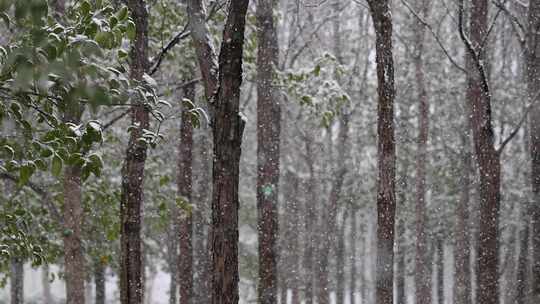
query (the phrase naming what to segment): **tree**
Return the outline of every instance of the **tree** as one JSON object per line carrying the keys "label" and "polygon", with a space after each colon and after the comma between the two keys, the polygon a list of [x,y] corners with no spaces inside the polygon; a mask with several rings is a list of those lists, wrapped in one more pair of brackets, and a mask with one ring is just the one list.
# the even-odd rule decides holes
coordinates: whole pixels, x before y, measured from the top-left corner
{"label": "tree", "polygon": [[[179,242],[178,271],[180,287],[180,303],[189,304],[193,302],[193,242],[192,238],[193,232],[193,210],[190,204],[192,196],[192,175],[193,125],[192,125],[190,108],[185,105],[182,112],[182,116],[180,134],[180,141],[178,149],[178,161],[177,178],[178,194],[181,201],[184,205],[180,211],[179,226]],[[184,90],[184,97],[191,102],[195,99],[195,90],[194,85],[189,85]]]}
{"label": "tree", "polygon": [[[429,133],[429,103],[425,80],[424,65],[423,55],[424,51],[425,27],[421,22],[415,19],[414,42],[415,47],[414,56],[415,75],[419,105],[419,113],[418,118],[419,134],[417,139],[416,174],[416,250],[415,263],[416,269],[415,273],[416,299],[419,304],[431,304],[431,276],[430,267],[431,261],[429,252],[427,232],[428,228],[428,219],[426,202],[425,198],[426,194],[426,177],[427,155],[427,148]],[[419,0],[419,9],[424,18],[429,15],[430,3],[424,0]]]}
{"label": "tree", "polygon": [[526,39],[526,68],[527,88],[529,103],[533,105],[529,117],[530,143],[531,167],[531,185],[533,197],[533,203],[531,207],[531,229],[530,233],[532,236],[532,290],[531,299],[534,303],[540,300],[540,102],[540,94],[539,90],[540,86],[540,34],[538,30],[540,26],[540,1],[534,0],[529,1],[528,18],[528,31]]}
{"label": "tree", "polygon": [[212,217],[212,233],[213,293],[212,304],[236,304],[239,300],[238,282],[239,278],[238,269],[238,211],[239,205],[238,196],[239,170],[242,136],[244,130],[245,122],[239,111],[240,89],[242,82],[242,64],[244,40],[245,20],[249,0],[232,1],[229,6],[227,19],[223,33],[223,39],[219,59],[218,87],[215,96],[212,119],[214,146]]}
{"label": "tree", "polygon": [[276,32],[274,24],[274,0],[258,0],[256,13],[258,45],[257,58],[257,159],[258,166],[257,177],[258,234],[259,248],[259,266],[258,299],[260,304],[271,304],[277,302],[277,270],[278,252],[277,248],[278,226],[278,198],[279,192],[280,156],[281,108],[278,93],[273,85],[275,70],[277,66],[279,53]]}
{"label": "tree", "polygon": [[462,40],[465,45],[468,56],[467,65],[467,90],[466,97],[470,113],[469,117],[473,135],[474,149],[480,173],[480,208],[477,271],[477,284],[478,292],[477,300],[479,304],[493,304],[498,303],[499,295],[499,278],[498,253],[499,243],[498,239],[500,199],[500,178],[501,174],[500,157],[500,152],[503,146],[496,150],[492,122],[492,115],[491,94],[486,67],[486,45],[488,30],[487,24],[488,6],[488,0],[473,0],[470,7],[470,17],[469,36],[466,35],[464,28],[464,1],[460,0],[458,4],[459,22],[459,33]]}
{"label": "tree", "polygon": [[378,140],[377,151],[378,167],[377,190],[377,252],[376,275],[376,304],[388,304],[393,303],[394,232],[396,203],[395,199],[395,162],[396,158],[395,151],[394,124],[394,99],[395,95],[394,80],[394,68],[392,50],[392,17],[388,0],[369,0],[368,2],[376,35],[376,56],[378,87],[378,113],[377,132]]}
{"label": "tree", "polygon": [[[147,143],[141,140],[144,130],[149,128],[149,113],[147,108],[141,100],[136,100],[131,110],[131,117],[132,123],[135,127],[131,131],[122,173],[121,222],[121,269],[120,279],[121,283],[120,298],[122,304],[142,304],[144,297],[143,279],[144,271],[142,256],[141,229],[142,217],[144,170],[147,153]],[[148,56],[148,14],[145,0],[128,0],[127,4],[135,23],[135,35],[131,51],[131,60],[130,64],[131,78],[136,82],[144,82],[145,74],[149,67]]]}

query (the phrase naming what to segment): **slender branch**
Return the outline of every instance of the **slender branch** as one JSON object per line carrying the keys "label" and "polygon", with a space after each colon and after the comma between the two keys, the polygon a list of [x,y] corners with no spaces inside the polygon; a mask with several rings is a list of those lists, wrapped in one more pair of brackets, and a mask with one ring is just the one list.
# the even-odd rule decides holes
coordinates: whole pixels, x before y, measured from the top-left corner
{"label": "slender branch", "polygon": [[401,1],[420,23],[424,25],[430,32],[443,52],[449,60],[453,66],[459,70],[464,73],[467,73],[466,69],[459,65],[455,59],[451,56],[449,52],[444,45],[439,36],[434,30],[432,26],[421,17],[410,5],[406,0],[401,0]]}
{"label": "slender branch", "polygon": [[104,131],[112,126],[117,122],[130,113],[131,109],[130,109],[123,112],[117,116],[112,119],[107,123],[102,126],[102,131]]}

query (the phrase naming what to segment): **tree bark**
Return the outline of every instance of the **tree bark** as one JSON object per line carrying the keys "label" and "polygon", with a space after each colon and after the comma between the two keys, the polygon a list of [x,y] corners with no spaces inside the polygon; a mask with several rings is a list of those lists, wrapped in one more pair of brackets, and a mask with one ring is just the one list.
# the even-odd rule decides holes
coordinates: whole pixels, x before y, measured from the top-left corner
{"label": "tree bark", "polygon": [[12,304],[24,304],[24,264],[22,259],[16,258],[12,258],[11,262],[10,279],[10,297],[11,295],[10,302]]}
{"label": "tree bark", "polygon": [[378,86],[378,123],[377,127],[378,141],[378,168],[377,191],[377,242],[376,283],[376,304],[388,304],[393,303],[394,232],[396,203],[395,198],[395,161],[394,112],[394,99],[395,95],[394,80],[394,71],[392,49],[392,19],[388,0],[368,0],[376,35],[376,55]]}
{"label": "tree bark", "polygon": [[95,304],[105,304],[106,296],[106,284],[105,273],[106,269],[105,266],[102,261],[98,260],[94,262],[94,273],[95,295]]}
{"label": "tree bark", "polygon": [[49,266],[48,264],[44,264],[42,270],[42,278],[43,298],[46,304],[47,303],[52,303],[52,300],[51,287],[49,275],[50,275]]}
{"label": "tree bark", "polygon": [[357,236],[357,211],[354,206],[351,209],[351,231],[349,236],[350,252],[350,260],[351,264],[350,277],[350,288],[349,295],[351,304],[356,304],[356,298],[355,296],[357,284],[357,269],[356,265],[357,261],[357,248],[356,244]]}
{"label": "tree bark", "polygon": [[529,116],[530,142],[531,166],[531,185],[533,197],[533,202],[531,210],[532,260],[532,286],[531,303],[540,302],[540,101],[540,30],[540,0],[529,0],[528,21],[528,29],[526,49],[527,59],[527,82],[529,103],[534,103]]}
{"label": "tree bark", "polygon": [[66,296],[66,304],[85,304],[85,265],[82,244],[80,223],[83,222],[83,209],[81,203],[81,168],[76,165],[66,165],[64,171],[63,183],[64,187],[64,205],[63,210],[64,228],[65,230],[63,235],[65,268]]}
{"label": "tree bark", "polygon": [[239,205],[238,196],[239,170],[242,136],[245,124],[239,111],[240,89],[242,82],[242,65],[245,24],[245,20],[249,0],[239,0],[230,2],[219,59],[219,83],[214,104],[213,130],[214,146],[213,183],[212,217],[213,273],[213,304],[237,304],[239,300],[238,282],[239,278],[238,269],[238,244],[239,240],[238,221],[238,209]]}
{"label": "tree bark", "polygon": [[346,249],[345,244],[345,231],[346,221],[348,214],[347,210],[345,210],[342,216],[342,220],[338,230],[338,239],[336,251],[336,304],[345,304],[345,254]]}
{"label": "tree bark", "polygon": [[470,188],[471,180],[470,176],[472,168],[471,157],[469,149],[470,143],[468,136],[462,135],[462,149],[460,183],[461,190],[456,212],[455,254],[455,262],[454,266],[455,276],[455,292],[454,297],[456,303],[472,304],[471,271],[470,233],[469,216]]}
{"label": "tree bark", "polygon": [[309,194],[305,204],[305,228],[306,237],[303,260],[303,265],[305,273],[304,283],[305,287],[304,286],[305,291],[304,298],[306,304],[312,304],[314,295],[313,260],[313,252],[315,247],[314,240],[314,224],[316,220],[316,211],[314,206],[317,202],[316,184],[315,167],[314,161],[315,161],[313,142],[313,139],[307,135],[305,144],[306,152],[306,160],[309,173],[308,188],[307,193]]}
{"label": "tree bark", "polygon": [[[142,247],[141,240],[144,170],[147,153],[147,145],[139,140],[144,129],[149,129],[149,113],[145,106],[139,103],[132,107],[131,117],[133,125],[139,126],[131,131],[131,132],[122,173],[121,220],[121,229],[120,298],[122,304],[142,304],[144,299],[144,288],[143,281],[144,269],[142,257]],[[135,38],[132,45],[130,71],[132,80],[141,81],[149,66],[148,57],[148,14],[145,0],[128,0],[127,4],[136,26]]]}
{"label": "tree bark", "polygon": [[498,232],[500,201],[500,181],[501,171],[499,151],[495,148],[494,135],[491,118],[491,95],[486,66],[486,43],[488,11],[488,0],[473,0],[470,9],[470,39],[466,37],[463,25],[464,3],[460,0],[459,5],[459,29],[461,38],[465,45],[468,55],[467,66],[468,70],[467,81],[467,100],[470,111],[469,117],[472,128],[475,152],[480,174],[480,208],[477,271],[477,304],[497,304],[499,299],[499,260],[498,251],[499,247]]}
{"label": "tree bark", "polygon": [[[193,246],[192,242],[193,228],[193,215],[191,207],[192,187],[193,130],[189,110],[183,108],[180,135],[180,141],[178,149],[178,159],[177,182],[178,195],[186,206],[180,211],[179,226],[179,244],[178,269],[180,293],[180,304],[190,304],[194,301],[192,300],[193,292]],[[184,90],[184,97],[192,101],[195,99],[195,89],[194,85],[189,85]]]}
{"label": "tree bark", "polygon": [[[431,293],[432,289],[430,268],[431,260],[431,256],[428,252],[428,238],[427,234],[429,221],[428,213],[425,199],[426,187],[426,167],[428,159],[427,154],[427,148],[429,133],[429,103],[425,80],[423,55],[424,51],[425,26],[419,21],[415,19],[415,33],[414,37],[415,47],[414,60],[416,81],[419,104],[419,114],[418,118],[419,132],[417,140],[416,171],[416,246],[415,265],[416,269],[415,274],[416,298],[418,304],[431,304]],[[430,3],[425,0],[419,0],[419,10],[425,19],[429,15]]]}
{"label": "tree bark", "polygon": [[440,238],[437,242],[437,247],[435,251],[435,253],[437,256],[437,294],[438,302],[439,304],[443,304],[445,303],[444,294],[444,242],[441,235],[441,240]]}
{"label": "tree bark", "polygon": [[274,69],[277,65],[279,52],[273,13],[274,0],[258,0],[256,13],[258,45],[257,58],[257,161],[258,165],[257,178],[258,238],[259,267],[258,290],[258,300],[260,304],[274,304],[277,300],[277,267],[278,253],[277,249],[278,227],[278,196],[279,192],[281,113],[279,97],[273,85]]}

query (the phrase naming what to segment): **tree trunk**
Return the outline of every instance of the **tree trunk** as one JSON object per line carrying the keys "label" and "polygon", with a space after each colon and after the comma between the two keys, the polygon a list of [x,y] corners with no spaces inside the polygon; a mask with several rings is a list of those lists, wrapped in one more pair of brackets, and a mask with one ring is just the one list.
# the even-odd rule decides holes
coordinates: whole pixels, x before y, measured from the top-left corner
{"label": "tree trunk", "polygon": [[82,246],[81,233],[81,224],[83,221],[83,209],[81,203],[81,168],[76,165],[66,165],[64,171],[63,183],[64,187],[64,216],[63,214],[65,231],[63,235],[65,267],[66,299],[66,304],[84,304],[85,300],[85,265]]}
{"label": "tree trunk", "polygon": [[394,83],[394,71],[392,49],[392,23],[389,0],[368,0],[376,35],[376,53],[378,88],[378,123],[377,127],[378,141],[378,168],[377,191],[377,242],[376,283],[376,304],[389,304],[393,303],[394,232],[396,203],[395,198],[395,162],[394,113],[394,98],[395,94]]}
{"label": "tree trunk", "polygon": [[[349,123],[349,115],[342,110],[340,116],[340,126],[338,136],[338,155],[337,159],[340,160],[335,172],[330,191],[330,195],[328,201],[328,206],[322,216],[323,220],[323,235],[321,235],[321,243],[319,255],[319,266],[318,270],[319,276],[318,304],[330,304],[330,291],[329,268],[330,256],[329,258],[330,248],[335,246],[336,237],[337,215],[340,208],[339,205],[341,193],[347,169],[344,161],[346,158],[346,146],[348,141]],[[329,148],[333,145],[330,143]]]}
{"label": "tree trunk", "polygon": [[456,212],[455,254],[455,262],[454,266],[455,278],[455,291],[454,295],[455,303],[472,304],[471,271],[471,265],[470,261],[471,257],[470,248],[471,248],[470,239],[469,213],[470,191],[471,178],[470,176],[472,168],[471,157],[469,150],[470,141],[467,135],[462,135],[462,149],[460,183],[461,190]]}
{"label": "tree trunk", "polygon": [[491,118],[491,96],[486,67],[486,52],[485,41],[487,33],[488,5],[488,0],[473,0],[471,4],[470,23],[470,39],[466,37],[463,27],[463,21],[464,7],[463,0],[459,1],[459,26],[460,34],[469,55],[467,62],[468,73],[467,78],[467,99],[470,111],[469,117],[473,133],[475,153],[480,173],[480,208],[477,271],[477,304],[497,304],[499,299],[499,260],[498,251],[499,247],[498,232],[500,201],[500,179],[501,171],[499,151],[495,147],[494,135]]}
{"label": "tree trunk", "polygon": [[533,202],[531,210],[532,260],[532,286],[531,303],[536,303],[540,301],[540,101],[540,31],[540,0],[529,0],[527,45],[526,49],[527,59],[527,78],[529,103],[534,104],[529,115],[531,166],[531,184],[533,196]]}
{"label": "tree trunk", "polygon": [[[405,216],[400,216],[396,229],[397,236],[396,237],[397,258],[396,273],[396,304],[406,304],[407,297],[405,288],[406,272],[406,234],[405,236],[406,228],[406,221]],[[404,157],[402,170],[399,179],[399,186],[400,184],[398,195],[399,200],[398,203],[406,209],[408,208],[407,194],[409,182],[408,173],[410,163],[407,157],[408,151],[403,151]],[[408,107],[404,107],[400,112],[405,118],[408,114]]]}
{"label": "tree trunk", "polygon": [[49,266],[48,264],[44,264],[42,268],[42,278],[43,298],[45,303],[53,303],[51,291],[51,287],[49,275],[50,275]]}
{"label": "tree trunk", "polygon": [[437,288],[438,302],[439,304],[443,304],[445,303],[444,294],[444,241],[442,240],[442,235],[441,238],[437,242],[436,254],[437,256]]}
{"label": "tree trunk", "polygon": [[[528,304],[527,286],[528,288],[527,279],[528,272],[529,242],[529,213],[530,209],[526,205],[521,212],[523,214],[521,215],[522,221],[520,221],[526,224],[522,228],[522,230],[519,235],[519,249],[517,270],[515,288],[515,304]],[[529,303],[535,303],[534,301]]]}
{"label": "tree trunk", "polygon": [[95,304],[105,304],[106,296],[106,285],[105,273],[106,269],[104,264],[103,263],[103,262],[98,260],[94,262],[94,273],[95,295]]}
{"label": "tree trunk", "polygon": [[[192,300],[193,290],[193,246],[192,242],[193,228],[193,217],[191,201],[192,193],[192,172],[193,128],[190,117],[189,109],[183,109],[180,134],[180,141],[178,149],[178,161],[177,182],[178,194],[185,204],[180,211],[179,226],[179,245],[178,268],[180,295],[180,304],[190,304],[194,301]],[[195,89],[194,85],[189,85],[184,90],[184,97],[192,101],[195,99]]]}
{"label": "tree trunk", "polygon": [[309,173],[308,188],[307,192],[309,195],[305,202],[305,228],[306,237],[303,261],[303,265],[305,273],[304,284],[305,293],[304,298],[306,304],[312,304],[314,295],[314,281],[313,274],[314,270],[313,265],[313,252],[315,247],[314,238],[314,225],[316,220],[315,205],[317,201],[316,186],[315,165],[314,147],[313,138],[306,138],[305,146],[306,150],[306,160]]}
{"label": "tree trunk", "polygon": [[10,279],[10,291],[11,299],[10,304],[24,304],[24,264],[22,259],[16,258],[12,258],[11,262]]}
{"label": "tree trunk", "polygon": [[213,304],[237,304],[239,300],[238,287],[238,244],[239,240],[238,221],[238,213],[239,203],[238,198],[239,170],[242,136],[245,124],[239,111],[240,89],[242,82],[242,65],[245,24],[245,20],[249,0],[238,0],[230,3],[225,28],[223,32],[223,40],[219,60],[219,84],[216,96],[213,121],[214,155],[213,176],[212,222],[213,276]]}
{"label": "tree trunk", "polygon": [[357,211],[354,206],[351,209],[351,229],[349,237],[350,251],[350,260],[351,264],[350,271],[350,289],[349,294],[351,304],[356,304],[356,297],[355,297],[357,282],[357,270],[356,266],[357,260],[357,248],[356,244],[357,234]]}
{"label": "tree trunk", "polygon": [[345,244],[345,231],[346,221],[348,214],[347,210],[344,210],[342,217],[341,226],[339,227],[338,234],[338,239],[336,251],[336,304],[345,304],[345,252],[346,251]]}
{"label": "tree trunk", "polygon": [[278,59],[278,49],[273,10],[274,6],[274,0],[258,0],[256,13],[258,45],[257,62],[257,157],[258,168],[257,175],[257,189],[259,257],[258,300],[260,304],[274,304],[277,300],[277,267],[278,253],[277,249],[278,227],[278,196],[279,192],[281,112],[278,94],[273,86],[274,74],[274,69],[277,65]]}
{"label": "tree trunk", "polygon": [[[427,155],[427,148],[429,132],[429,102],[426,88],[424,70],[424,62],[423,58],[425,29],[424,25],[416,19],[415,24],[415,49],[414,60],[418,99],[419,101],[419,114],[418,118],[419,132],[417,140],[416,171],[416,250],[415,263],[416,269],[415,274],[416,298],[418,304],[431,304],[431,293],[432,289],[431,278],[431,274],[429,267],[431,255],[428,254],[428,237],[427,235],[429,219],[425,198],[426,188],[426,165],[428,160]],[[424,0],[419,0],[421,14],[425,18],[429,15],[430,5],[428,1]]]}
{"label": "tree trunk", "polygon": [[[121,229],[120,298],[122,304],[142,304],[144,299],[144,289],[143,280],[144,270],[142,256],[142,246],[141,241],[144,169],[147,153],[147,145],[139,140],[144,129],[149,129],[149,112],[143,104],[135,104],[132,109],[132,125],[139,126],[131,131],[131,132],[122,173],[121,220]],[[136,25],[136,31],[131,52],[131,79],[142,82],[143,76],[149,67],[148,58],[148,15],[145,0],[128,0],[127,4]]]}

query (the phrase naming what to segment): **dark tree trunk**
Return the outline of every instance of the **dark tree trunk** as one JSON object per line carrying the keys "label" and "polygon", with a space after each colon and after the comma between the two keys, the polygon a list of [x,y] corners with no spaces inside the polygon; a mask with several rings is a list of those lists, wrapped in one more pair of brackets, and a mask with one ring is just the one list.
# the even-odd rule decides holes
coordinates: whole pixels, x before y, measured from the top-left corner
{"label": "dark tree trunk", "polygon": [[[177,187],[179,196],[185,205],[180,211],[179,226],[179,245],[178,268],[180,295],[180,304],[191,304],[193,293],[193,246],[192,242],[193,228],[193,214],[189,204],[191,204],[192,188],[193,128],[190,117],[189,109],[183,109],[180,133],[180,141],[178,150]],[[195,89],[194,85],[189,85],[184,90],[184,97],[192,101],[195,99]]]}
{"label": "dark tree trunk", "polygon": [[462,138],[462,147],[460,183],[461,190],[456,211],[456,220],[455,247],[454,251],[455,261],[454,267],[455,277],[455,292],[454,297],[456,303],[472,304],[472,291],[471,284],[472,280],[471,271],[470,233],[469,216],[470,189],[471,179],[472,161],[469,149],[470,143],[468,136],[464,135]]}
{"label": "dark tree trunk", "polygon": [[105,273],[106,269],[104,264],[100,261],[99,260],[94,262],[94,273],[95,295],[95,304],[105,304],[106,296],[106,286]]}
{"label": "dark tree trunk", "polygon": [[500,202],[500,178],[501,172],[499,151],[495,148],[494,135],[491,118],[491,96],[486,66],[486,52],[485,41],[487,33],[488,5],[488,0],[473,0],[471,4],[470,23],[470,39],[466,36],[463,26],[464,3],[460,0],[459,5],[459,30],[468,54],[467,97],[470,113],[469,117],[473,133],[475,153],[480,173],[480,208],[477,271],[477,304],[497,304],[499,299],[499,281],[498,230]]}
{"label": "dark tree trunk", "polygon": [[[529,213],[530,209],[526,205],[521,212],[522,213],[521,218],[523,223],[526,223],[519,234],[519,252],[518,257],[516,278],[515,289],[515,304],[528,304],[527,283],[528,272],[529,242]],[[529,303],[535,303],[534,301]]]}
{"label": "dark tree trunk", "polygon": [[305,291],[304,298],[306,304],[312,304],[314,295],[314,280],[313,275],[314,269],[313,260],[313,252],[315,247],[314,238],[314,225],[316,220],[315,205],[317,201],[316,186],[315,165],[314,146],[313,139],[307,137],[305,142],[306,154],[306,158],[309,174],[308,186],[307,187],[308,198],[305,203],[305,230],[306,237],[303,261],[304,272],[305,270],[304,287]]}
{"label": "dark tree trunk", "polygon": [[[142,256],[142,246],[141,241],[144,169],[147,153],[147,145],[139,140],[144,129],[149,129],[149,113],[145,106],[140,103],[134,106],[131,113],[132,125],[138,125],[131,132],[122,173],[121,220],[120,300],[122,304],[142,304],[144,299],[144,289],[143,280],[144,270]],[[127,4],[136,26],[136,32],[131,51],[131,79],[142,82],[143,76],[149,67],[148,58],[148,15],[145,0],[128,0]]]}
{"label": "dark tree trunk", "polygon": [[213,304],[237,304],[239,300],[238,287],[238,244],[239,240],[238,221],[238,213],[239,203],[238,198],[239,170],[242,136],[245,124],[239,112],[240,90],[242,82],[242,65],[245,24],[245,20],[249,0],[239,0],[230,2],[227,20],[223,34],[223,40],[219,60],[219,84],[216,96],[213,121],[214,155],[213,176],[212,224],[213,284]]}
{"label": "dark tree trunk", "polygon": [[281,112],[278,94],[273,86],[274,74],[274,69],[277,65],[278,57],[278,49],[273,10],[275,0],[258,0],[256,13],[257,21],[257,35],[258,39],[257,66],[257,161],[258,165],[257,178],[257,189],[259,256],[258,300],[259,304],[274,304],[277,300],[277,267],[278,253],[277,249],[278,227],[278,196],[279,192]]}
{"label": "dark tree trunk", "polygon": [[[419,113],[418,117],[419,133],[417,140],[416,171],[416,250],[415,263],[416,269],[415,274],[416,298],[418,304],[431,304],[431,294],[432,288],[430,267],[431,261],[431,255],[428,254],[428,237],[427,235],[429,219],[425,198],[426,188],[426,181],[427,149],[429,130],[429,102],[426,87],[424,71],[424,62],[423,58],[424,46],[425,27],[420,21],[416,20],[415,25],[415,52],[414,57],[415,73],[419,106]],[[423,0],[419,0],[419,10],[425,19],[429,15],[430,5],[429,1]]]}
{"label": "dark tree trunk", "polygon": [[535,303],[540,301],[540,101],[540,30],[540,0],[529,0],[527,45],[526,49],[527,59],[527,74],[528,94],[529,102],[534,104],[529,115],[531,166],[531,184],[533,196],[533,202],[531,210],[532,260],[532,286],[531,303]]}
{"label": "dark tree trunk", "polygon": [[376,304],[389,304],[393,303],[394,232],[396,203],[395,198],[395,162],[394,111],[394,98],[395,94],[394,81],[394,71],[392,49],[392,23],[389,0],[368,0],[376,35],[376,53],[378,88],[378,124],[377,128],[378,140],[378,168],[377,191],[377,244],[376,281]]}
{"label": "dark tree trunk", "polygon": [[24,304],[24,264],[22,259],[12,258],[11,262],[10,277],[9,275],[10,281],[10,291],[11,299],[10,304]]}

